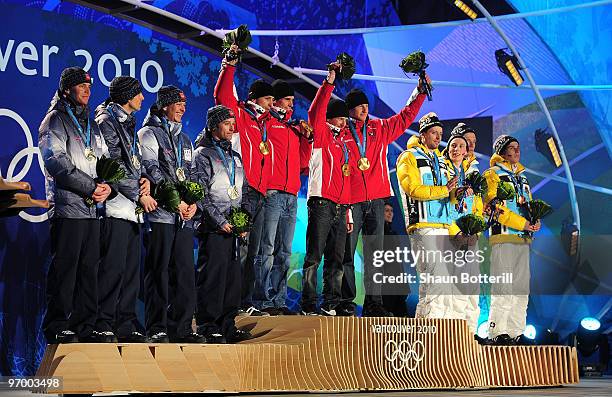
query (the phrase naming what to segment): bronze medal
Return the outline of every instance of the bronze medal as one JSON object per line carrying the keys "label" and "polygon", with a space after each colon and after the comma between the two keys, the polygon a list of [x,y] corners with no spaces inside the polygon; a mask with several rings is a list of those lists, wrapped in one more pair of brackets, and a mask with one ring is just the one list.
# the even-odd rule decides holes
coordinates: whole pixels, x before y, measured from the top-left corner
{"label": "bronze medal", "polygon": [[517,201],[518,201],[519,206],[520,205],[524,205],[526,202],[525,198],[523,196],[519,196]]}
{"label": "bronze medal", "polygon": [[267,141],[261,141],[259,145],[259,149],[260,151],[264,156],[269,155],[270,151],[269,145]]}
{"label": "bronze medal", "polygon": [[181,182],[186,180],[185,170],[181,167],[180,167],[176,169],[176,175],[179,181],[181,181]]}
{"label": "bronze medal", "polygon": [[350,167],[348,163],[346,163],[342,165],[342,172],[344,176],[350,176]]}
{"label": "bronze medal", "polygon": [[88,161],[92,162],[96,160],[95,152],[94,152],[93,148],[90,147],[86,147],[84,152],[85,156]]}
{"label": "bronze medal", "polygon": [[358,167],[361,171],[365,171],[369,169],[370,168],[370,164],[369,160],[365,157],[363,157],[359,159],[358,163]]}
{"label": "bronze medal", "polygon": [[231,200],[235,200],[239,198],[239,192],[237,186],[233,185],[235,186],[230,186],[227,191],[228,195]]}
{"label": "bronze medal", "polygon": [[134,167],[134,168],[139,169],[141,168],[141,164],[139,160],[137,155],[133,154],[135,155],[132,155],[132,163]]}

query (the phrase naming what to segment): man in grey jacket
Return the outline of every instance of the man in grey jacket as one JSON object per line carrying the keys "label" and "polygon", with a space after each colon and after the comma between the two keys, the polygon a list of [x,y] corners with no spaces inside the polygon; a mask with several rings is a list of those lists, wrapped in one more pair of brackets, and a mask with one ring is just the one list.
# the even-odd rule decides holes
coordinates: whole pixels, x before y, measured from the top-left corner
{"label": "man in grey jacket", "polygon": [[[176,214],[159,207],[148,215],[150,230],[145,235],[146,252],[144,269],[145,305],[145,326],[147,334],[153,343],[202,343],[205,339],[192,331],[191,327],[195,304],[195,273],[193,257],[193,223],[191,219],[196,213],[196,204],[188,205],[182,201]],[[181,90],[173,86],[164,86],[158,91],[156,103],[151,107],[138,134],[141,144],[143,163],[147,174],[155,187],[166,181],[173,183],[190,179],[193,147],[189,138],[182,130],[181,120],[185,111],[186,97]]]}
{"label": "man in grey jacket", "polygon": [[96,163],[98,158],[107,153],[107,148],[98,127],[89,117],[88,103],[90,95],[91,77],[81,67],[70,67],[62,71],[58,90],[53,98],[49,109],[39,128],[39,146],[45,166],[47,198],[52,205],[49,213],[51,232],[51,251],[52,259],[47,276],[47,311],[42,325],[48,343],[94,342],[110,342],[109,337],[94,330],[97,310],[97,276],[100,247],[100,223],[95,205],[85,202],[104,203],[113,191],[107,183],[96,183]]}
{"label": "man in grey jacket", "polygon": [[133,113],[140,110],[144,98],[139,81],[129,76],[120,76],[113,79],[110,85],[110,97],[96,109],[96,121],[108,146],[110,158],[119,162],[126,173],[126,177],[117,184],[118,195],[106,204],[106,217],[102,219],[101,259],[98,277],[98,317],[96,323],[96,330],[126,343],[146,342],[146,338],[139,330],[137,326],[136,306],[140,284],[140,258],[141,254],[140,225],[143,220],[142,212],[151,212],[157,208],[157,203],[150,195],[150,181],[143,177],[142,157],[135,127],[136,120]]}
{"label": "man in grey jacket", "polygon": [[237,246],[237,237],[228,219],[231,209],[241,205],[244,190],[248,186],[241,157],[232,147],[231,141],[236,125],[235,115],[232,110],[222,105],[218,105],[209,109],[207,115],[207,127],[198,140],[192,167],[194,180],[202,186],[205,194],[203,199],[198,202],[197,226],[199,241],[197,289],[197,307],[196,320],[199,333],[205,335],[207,343],[235,343],[251,338],[250,333],[235,328],[235,320],[241,301],[241,271],[239,250]]}

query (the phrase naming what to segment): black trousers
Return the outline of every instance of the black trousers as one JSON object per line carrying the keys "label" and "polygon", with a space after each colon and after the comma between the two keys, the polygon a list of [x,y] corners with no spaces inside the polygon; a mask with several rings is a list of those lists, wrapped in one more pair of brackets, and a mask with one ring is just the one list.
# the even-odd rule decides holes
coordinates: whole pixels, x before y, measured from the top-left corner
{"label": "black trousers", "polygon": [[145,300],[145,326],[147,335],[151,336],[159,332],[166,332],[171,337],[183,337],[193,332],[191,327],[195,306],[195,273],[193,253],[193,229],[176,225],[151,222],[151,231],[145,234],[146,253],[144,270]]}
{"label": "black trousers", "polygon": [[315,311],[317,304],[317,274],[319,265],[324,255],[323,280],[323,302],[322,306],[328,310],[334,308],[340,303],[343,271],[343,259],[347,234],[346,225],[346,206],[339,205],[327,199],[313,197],[308,200],[308,221],[306,237],[306,253],[303,268],[303,279],[301,305],[303,310],[309,312]]}
{"label": "black trousers", "polygon": [[47,276],[47,311],[44,318],[43,327],[45,335],[48,340],[53,340],[58,332],[70,329],[81,337],[87,336],[94,330],[97,313],[97,277],[100,248],[100,221],[96,219],[78,219],[56,218],[50,221],[51,253],[52,259]]}
{"label": "black trousers", "polygon": [[345,307],[354,306],[353,300],[356,298],[356,290],[354,270],[354,257],[360,231],[362,231],[364,255],[363,276],[365,291],[364,310],[373,305],[382,306],[382,293],[379,286],[373,282],[374,274],[377,270],[373,265],[371,260],[373,251],[383,250],[384,226],[384,199],[377,199],[371,201],[361,202],[353,205],[353,216],[354,228],[352,234],[347,234],[343,267],[342,297],[342,301],[341,305]]}
{"label": "black trousers", "polygon": [[140,285],[140,258],[141,252],[140,227],[138,223],[116,218],[103,218],[101,232],[101,259],[98,274],[98,317],[95,328],[99,331],[113,331],[118,336],[127,336],[137,330],[136,324],[137,320],[136,307]]}
{"label": "black trousers", "polygon": [[204,335],[215,333],[220,333],[227,337],[235,331],[235,320],[241,300],[241,273],[240,260],[235,254],[235,239],[234,235],[215,233],[203,233],[200,238],[198,260],[197,291],[197,307],[196,320],[198,327],[198,332]]}
{"label": "black trousers", "polygon": [[241,307],[246,310],[253,305],[253,297],[255,286],[255,260],[259,252],[262,230],[263,232],[263,223],[264,213],[263,206],[265,197],[255,189],[248,187],[246,192],[243,196],[242,205],[246,211],[248,211],[252,218],[252,225],[248,237],[248,245],[241,245],[241,258],[242,276]]}

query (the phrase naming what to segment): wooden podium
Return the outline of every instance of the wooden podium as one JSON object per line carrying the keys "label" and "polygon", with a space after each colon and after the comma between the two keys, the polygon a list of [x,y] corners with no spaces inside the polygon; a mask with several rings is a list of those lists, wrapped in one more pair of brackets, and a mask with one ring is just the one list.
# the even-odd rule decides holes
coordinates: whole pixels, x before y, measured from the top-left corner
{"label": "wooden podium", "polygon": [[579,382],[576,348],[564,346],[502,347],[481,346],[473,339],[464,320],[425,320],[421,319],[296,316],[244,317],[239,319],[238,327],[252,332],[255,338],[237,345],[173,344],[69,344],[48,346],[36,376],[59,376],[63,378],[63,390],[47,389],[49,393],[147,392],[190,392],[335,391],[486,388],[509,387],[557,386]]}

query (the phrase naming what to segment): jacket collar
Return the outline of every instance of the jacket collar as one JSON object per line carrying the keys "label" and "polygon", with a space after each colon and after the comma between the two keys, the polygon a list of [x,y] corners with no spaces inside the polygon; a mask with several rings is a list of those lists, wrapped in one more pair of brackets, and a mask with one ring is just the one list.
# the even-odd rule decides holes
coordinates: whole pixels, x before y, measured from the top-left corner
{"label": "jacket collar", "polygon": [[505,160],[502,156],[494,153],[490,160],[490,166],[492,167],[497,166],[503,169],[508,172],[515,174],[519,174],[525,171],[525,167],[520,163],[516,163],[516,169],[517,170],[513,171],[512,166],[509,162]]}
{"label": "jacket collar", "polygon": [[[433,151],[431,150],[426,147],[426,146],[421,143],[419,136],[415,135],[412,135],[408,141],[407,145],[407,149],[415,148],[419,148],[427,154]],[[436,149],[433,152],[439,156],[441,156],[440,150]]]}

